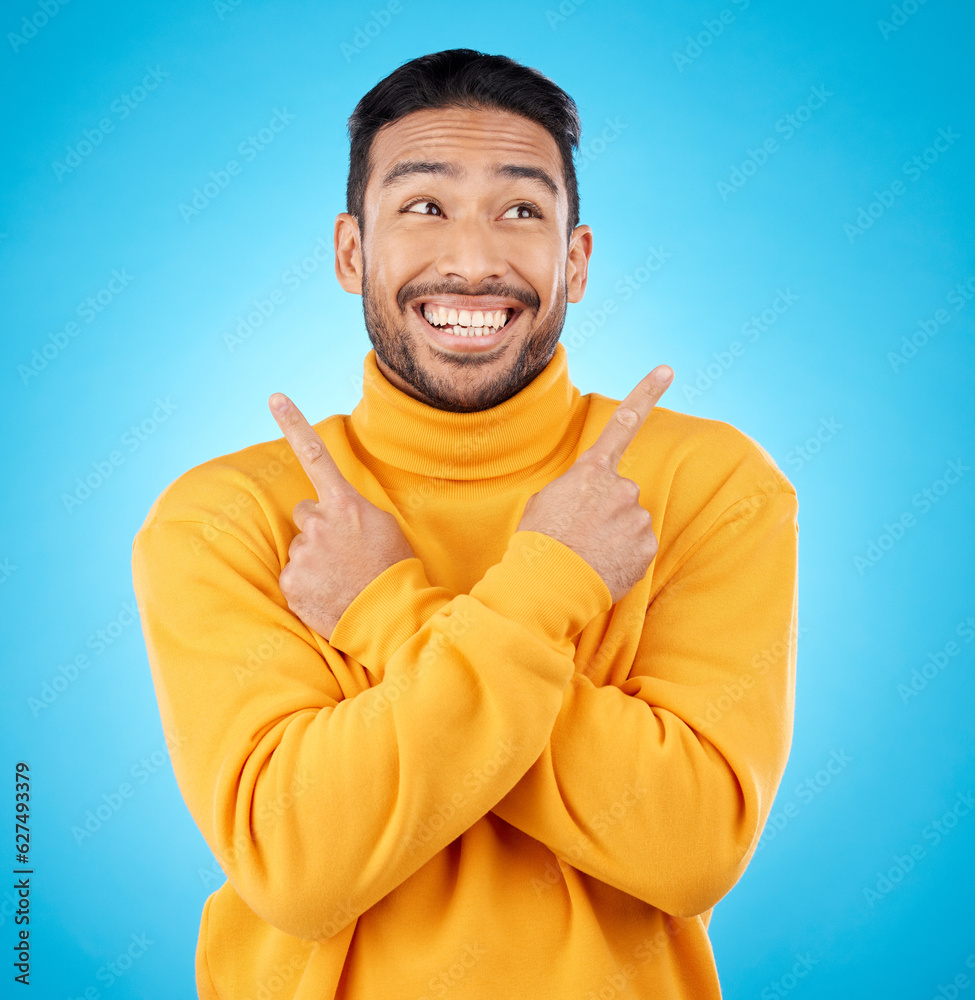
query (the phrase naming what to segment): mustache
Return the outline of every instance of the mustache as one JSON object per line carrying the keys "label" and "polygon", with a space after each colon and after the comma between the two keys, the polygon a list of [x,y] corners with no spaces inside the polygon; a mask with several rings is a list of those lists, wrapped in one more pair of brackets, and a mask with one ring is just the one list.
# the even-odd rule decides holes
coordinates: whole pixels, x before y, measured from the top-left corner
{"label": "mustache", "polygon": [[540,297],[532,290],[526,290],[504,283],[492,283],[473,289],[463,286],[443,284],[413,282],[402,286],[397,295],[397,304],[401,312],[404,312],[408,301],[419,298],[432,298],[442,294],[447,295],[453,294],[472,297],[483,296],[493,296],[514,299],[522,303],[536,314],[540,306]]}

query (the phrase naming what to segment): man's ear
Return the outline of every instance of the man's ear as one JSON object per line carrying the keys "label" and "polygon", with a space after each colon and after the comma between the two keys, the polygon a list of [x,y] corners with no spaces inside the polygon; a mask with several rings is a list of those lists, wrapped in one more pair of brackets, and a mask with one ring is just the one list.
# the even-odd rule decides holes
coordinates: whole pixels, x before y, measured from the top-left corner
{"label": "man's ear", "polygon": [[579,225],[574,230],[570,240],[566,266],[566,276],[567,298],[569,302],[579,302],[583,297],[587,283],[588,269],[588,264],[592,251],[592,229],[587,225]]}
{"label": "man's ear", "polygon": [[358,223],[354,216],[346,212],[341,212],[336,218],[334,233],[335,259],[335,271],[338,280],[344,291],[362,295],[362,257],[360,232]]}

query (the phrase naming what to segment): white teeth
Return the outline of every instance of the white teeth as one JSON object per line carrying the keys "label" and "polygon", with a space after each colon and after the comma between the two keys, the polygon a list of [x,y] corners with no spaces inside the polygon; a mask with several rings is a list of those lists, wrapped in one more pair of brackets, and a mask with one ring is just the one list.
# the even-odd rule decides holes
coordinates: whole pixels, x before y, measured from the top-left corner
{"label": "white teeth", "polygon": [[474,337],[488,336],[497,332],[497,328],[488,327],[476,328],[456,325],[451,327],[449,326],[442,329],[447,332],[457,336]]}
{"label": "white teeth", "polygon": [[422,310],[424,317],[429,323],[455,335],[467,336],[490,335],[508,323],[507,310],[481,311],[458,310],[441,306],[432,306],[424,303]]}

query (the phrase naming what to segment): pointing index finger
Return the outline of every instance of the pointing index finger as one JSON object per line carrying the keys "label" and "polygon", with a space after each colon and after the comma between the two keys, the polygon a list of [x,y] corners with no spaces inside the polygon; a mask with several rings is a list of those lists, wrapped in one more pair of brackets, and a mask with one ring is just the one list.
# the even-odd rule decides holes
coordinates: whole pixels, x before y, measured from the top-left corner
{"label": "pointing index finger", "polygon": [[614,472],[624,452],[632,441],[650,413],[670,384],[674,376],[673,370],[665,365],[660,365],[643,378],[631,392],[624,398],[611,415],[609,420],[592,446],[587,450],[591,453],[601,455],[608,459]]}
{"label": "pointing index finger", "polygon": [[293,402],[282,393],[273,393],[267,402],[274,418],[315,488],[320,500],[346,491],[350,485],[341,472],[320,437]]}

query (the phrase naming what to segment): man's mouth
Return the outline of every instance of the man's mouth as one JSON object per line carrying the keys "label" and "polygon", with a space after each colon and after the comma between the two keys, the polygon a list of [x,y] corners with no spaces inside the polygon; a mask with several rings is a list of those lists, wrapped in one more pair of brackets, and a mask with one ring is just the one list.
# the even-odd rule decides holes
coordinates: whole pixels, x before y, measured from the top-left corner
{"label": "man's mouth", "polygon": [[473,310],[458,308],[434,302],[424,302],[419,305],[418,310],[428,324],[441,332],[461,337],[489,337],[504,329],[520,310],[513,308],[477,309]]}

